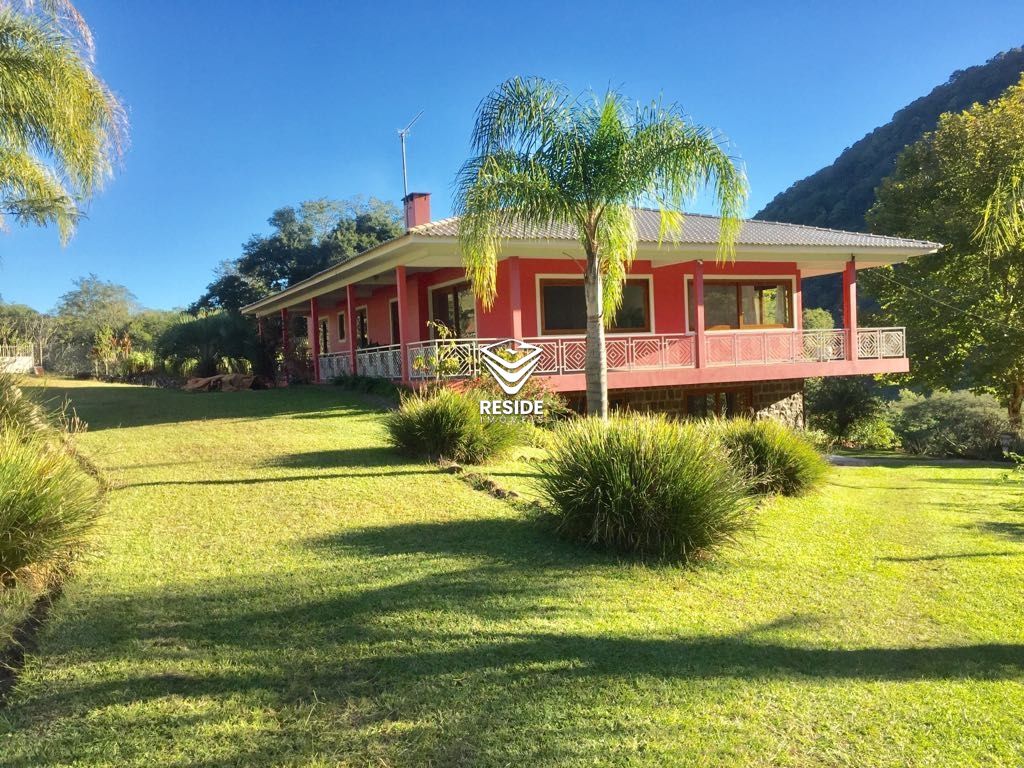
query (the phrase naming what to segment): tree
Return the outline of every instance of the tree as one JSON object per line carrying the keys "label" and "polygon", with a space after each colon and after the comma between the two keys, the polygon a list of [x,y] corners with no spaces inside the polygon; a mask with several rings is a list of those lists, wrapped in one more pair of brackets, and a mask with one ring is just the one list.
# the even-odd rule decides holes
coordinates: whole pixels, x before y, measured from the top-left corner
{"label": "tree", "polygon": [[67,0],[8,0],[0,3],[0,196],[0,228],[8,217],[21,224],[56,225],[65,243],[82,214],[79,206],[93,195],[112,172],[114,162],[119,158],[127,136],[127,122],[122,106],[91,67],[92,38],[80,15]]}
{"label": "tree", "polygon": [[888,322],[907,326],[914,380],[931,387],[964,388],[996,394],[1007,407],[1010,419],[1019,426],[1024,395],[1024,239],[1013,197],[1021,198],[1019,178],[1024,178],[1024,79],[998,99],[959,113],[942,115],[937,129],[906,149],[899,159],[895,173],[884,181],[867,219],[874,230],[944,242],[942,251],[893,268],[868,271],[864,287],[877,297]]}
{"label": "tree", "polygon": [[632,207],[651,203],[660,209],[662,236],[675,238],[682,227],[681,205],[702,187],[710,188],[721,210],[719,259],[730,256],[747,192],[745,177],[710,130],[687,123],[677,108],[658,105],[631,108],[615,91],[574,97],[560,84],[544,80],[515,78],[503,83],[480,104],[472,139],[473,156],[463,166],[458,181],[456,208],[460,216],[460,243],[467,274],[484,307],[492,307],[496,292],[496,272],[502,233],[515,225],[538,226],[561,224],[574,228],[586,258],[584,278],[587,313],[586,357],[587,411],[605,418],[608,410],[605,324],[611,322],[621,301],[622,283],[638,249]]}
{"label": "tree", "polygon": [[276,209],[267,222],[275,229],[269,236],[253,235],[243,246],[242,257],[219,265],[216,279],[208,285],[207,290],[188,310],[194,314],[213,309],[237,310],[244,306],[401,234],[401,215],[393,203],[357,197],[348,200],[318,199]]}
{"label": "tree", "polygon": [[101,280],[94,273],[74,281],[75,288],[60,297],[56,313],[62,324],[65,335],[81,343],[91,343],[95,337],[105,331],[116,332],[125,330],[138,307],[134,295],[124,286]]}

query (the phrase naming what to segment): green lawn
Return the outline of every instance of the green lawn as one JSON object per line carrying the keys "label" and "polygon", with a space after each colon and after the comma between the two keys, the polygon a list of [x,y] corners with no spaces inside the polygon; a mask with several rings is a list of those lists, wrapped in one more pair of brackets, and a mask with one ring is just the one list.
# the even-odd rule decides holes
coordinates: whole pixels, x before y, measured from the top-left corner
{"label": "green lawn", "polygon": [[[620,561],[558,541],[507,502],[496,500],[432,466],[400,461],[384,446],[379,414],[334,388],[196,395],[141,388],[57,382],[92,428],[79,442],[114,484],[92,557],[67,586],[7,708],[0,711],[0,766],[175,766],[270,765],[437,766],[691,765],[704,766],[952,766],[1024,764],[1024,518],[1019,490],[1004,482],[999,467],[910,463],[836,469],[816,496],[766,503],[755,535],[711,564],[693,570]],[[487,469],[507,487],[531,493],[530,465],[513,459]]]}

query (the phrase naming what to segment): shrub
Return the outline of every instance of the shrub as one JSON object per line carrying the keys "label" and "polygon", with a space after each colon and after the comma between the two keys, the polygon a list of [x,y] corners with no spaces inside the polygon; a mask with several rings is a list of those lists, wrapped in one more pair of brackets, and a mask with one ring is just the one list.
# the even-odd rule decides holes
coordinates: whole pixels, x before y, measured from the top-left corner
{"label": "shrub", "polygon": [[1000,435],[1011,430],[1005,411],[993,397],[975,395],[966,391],[948,392],[936,392],[926,397],[904,390],[894,405],[894,427],[906,450],[914,453],[938,456],[977,458],[1002,458]]}
{"label": "shrub", "polygon": [[10,373],[0,372],[0,432],[15,430],[27,433],[41,431],[49,428],[49,423],[43,410],[37,402],[26,395],[17,384],[17,378]]}
{"label": "shrub", "polygon": [[809,308],[803,310],[802,315],[803,328],[807,330],[824,329],[822,330],[834,329],[835,323],[833,316],[828,310],[821,308]]}
{"label": "shrub", "polygon": [[806,492],[818,484],[827,472],[827,463],[809,441],[794,430],[773,419],[757,420],[733,419],[726,421],[709,422],[706,428],[720,439],[732,459],[737,470],[747,478],[756,493],[780,493],[786,495],[795,495]]}
{"label": "shrub", "polygon": [[[545,406],[543,416],[534,418],[533,422],[539,426],[549,427],[572,414],[563,397],[547,387],[537,379],[529,379],[515,398],[526,400],[541,400]],[[463,391],[477,400],[508,399],[508,395],[503,392],[494,379],[489,377],[478,377],[462,383]]]}
{"label": "shrub", "polygon": [[805,385],[805,402],[810,426],[827,432],[837,439],[845,440],[855,423],[878,416],[882,412],[884,405],[876,383],[872,377],[844,377],[808,379]]}
{"label": "shrub", "polygon": [[57,565],[77,547],[97,516],[99,507],[99,490],[94,480],[82,472],[74,458],[56,445],[48,444],[14,429],[6,429],[0,436],[0,565],[0,585],[11,585],[26,568]]}
{"label": "shrub", "polygon": [[696,424],[671,422],[660,416],[615,417],[606,422],[589,417],[563,422],[553,432],[549,459],[540,463],[540,490],[556,518],[558,530],[579,541],[615,550],[685,561],[729,542],[748,525],[751,506],[744,480],[735,470],[718,442],[707,438]]}
{"label": "shrub", "polygon": [[836,438],[823,430],[811,428],[806,428],[798,433],[820,453],[825,454],[831,453],[835,449]]}
{"label": "shrub", "polygon": [[501,454],[521,441],[523,430],[521,422],[481,417],[477,399],[447,388],[440,388],[428,394],[413,394],[404,397],[398,409],[389,413],[384,419],[390,443],[406,454],[431,460],[447,459],[461,463],[479,463]]}
{"label": "shrub", "polygon": [[331,380],[333,384],[349,391],[364,393],[395,400],[399,397],[399,388],[390,380],[377,377],[347,374],[342,374]]}
{"label": "shrub", "polygon": [[846,442],[855,447],[870,450],[893,450],[901,447],[901,441],[886,417],[881,415],[857,421],[848,432]]}

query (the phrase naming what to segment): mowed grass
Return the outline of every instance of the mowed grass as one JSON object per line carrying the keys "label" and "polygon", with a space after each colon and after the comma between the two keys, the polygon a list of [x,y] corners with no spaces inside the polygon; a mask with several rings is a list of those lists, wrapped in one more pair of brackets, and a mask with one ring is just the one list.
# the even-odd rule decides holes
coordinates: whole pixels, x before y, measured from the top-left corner
{"label": "mowed grass", "polygon": [[[1024,524],[1020,490],[1003,480],[1004,467],[901,462],[834,469],[822,491],[797,500],[775,499],[761,509],[756,536],[696,570],[641,564],[586,551],[553,537],[511,504],[491,498],[431,466],[403,461],[385,448],[379,412],[333,388],[199,395],[88,383],[58,383],[49,393],[70,396],[92,429],[79,442],[114,483],[92,556],[69,583],[0,720],[0,766],[562,766],[566,765],[695,766],[953,766],[1024,765]],[[510,460],[487,469],[504,485],[531,494],[531,465]]]}

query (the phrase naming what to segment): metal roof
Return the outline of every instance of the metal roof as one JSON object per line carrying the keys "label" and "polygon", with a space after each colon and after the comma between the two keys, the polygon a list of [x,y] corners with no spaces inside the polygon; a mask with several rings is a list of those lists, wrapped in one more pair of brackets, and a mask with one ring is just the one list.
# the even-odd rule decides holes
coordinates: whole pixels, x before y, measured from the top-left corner
{"label": "metal roof", "polygon": [[[766,246],[908,248],[940,248],[941,244],[928,241],[862,233],[760,220],[744,220],[736,241],[737,246]],[[683,244],[717,245],[719,238],[720,217],[701,214],[684,214],[682,231],[674,241]],[[570,225],[553,223],[542,227],[529,227],[519,223],[504,228],[501,237],[512,240],[577,240],[575,228]],[[634,209],[639,242],[657,243],[659,239],[660,212],[652,209]],[[428,237],[458,237],[459,217],[451,217],[416,226],[410,230],[411,234]]]}

